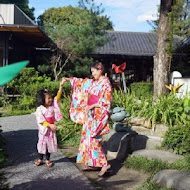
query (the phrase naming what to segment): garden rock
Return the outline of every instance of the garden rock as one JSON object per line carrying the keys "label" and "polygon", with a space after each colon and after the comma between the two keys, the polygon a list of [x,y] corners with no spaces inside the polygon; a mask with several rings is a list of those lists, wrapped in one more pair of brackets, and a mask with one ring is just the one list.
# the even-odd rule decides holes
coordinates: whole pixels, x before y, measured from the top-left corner
{"label": "garden rock", "polygon": [[176,161],[176,160],[183,159],[183,156],[174,154],[174,153],[169,152],[160,150],[140,150],[133,152],[133,154],[131,155],[135,156],[139,156],[144,157],[148,159],[156,159],[170,163],[172,163]]}
{"label": "garden rock", "polygon": [[132,126],[131,129],[134,130],[140,134],[144,135],[148,135],[155,136],[163,137],[165,133],[169,130],[169,127],[167,125],[163,124],[154,124],[152,127],[152,129],[149,129],[149,121],[144,118],[132,118],[130,122]]}
{"label": "garden rock", "polygon": [[181,171],[175,170],[162,170],[154,175],[153,180],[157,183],[161,185],[166,185],[168,189],[169,188],[173,188],[177,190],[189,190],[190,188],[190,173],[188,172]]}

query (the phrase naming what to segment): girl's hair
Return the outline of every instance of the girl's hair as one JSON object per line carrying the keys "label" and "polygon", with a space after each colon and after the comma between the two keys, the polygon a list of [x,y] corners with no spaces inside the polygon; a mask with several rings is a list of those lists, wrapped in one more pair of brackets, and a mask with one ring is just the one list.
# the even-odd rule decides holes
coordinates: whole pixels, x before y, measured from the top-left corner
{"label": "girl's hair", "polygon": [[49,93],[47,89],[43,89],[39,91],[38,96],[38,104],[46,106],[45,105],[45,95],[47,94],[51,95],[50,91]]}
{"label": "girl's hair", "polygon": [[[94,68],[98,70],[101,70],[102,75],[105,75],[105,69],[102,63],[103,62],[97,61],[95,61],[91,66],[90,68]],[[91,70],[90,71],[91,73]]]}

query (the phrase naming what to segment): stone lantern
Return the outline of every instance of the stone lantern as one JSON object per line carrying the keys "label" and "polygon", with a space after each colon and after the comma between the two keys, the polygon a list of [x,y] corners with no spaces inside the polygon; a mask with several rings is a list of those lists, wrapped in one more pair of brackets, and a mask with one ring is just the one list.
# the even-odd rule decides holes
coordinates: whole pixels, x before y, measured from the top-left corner
{"label": "stone lantern", "polygon": [[131,129],[127,126],[128,122],[127,124],[127,118],[131,115],[125,111],[125,108],[121,107],[115,107],[113,110],[111,117],[112,120],[114,121],[113,128],[116,132],[129,132],[130,130]]}

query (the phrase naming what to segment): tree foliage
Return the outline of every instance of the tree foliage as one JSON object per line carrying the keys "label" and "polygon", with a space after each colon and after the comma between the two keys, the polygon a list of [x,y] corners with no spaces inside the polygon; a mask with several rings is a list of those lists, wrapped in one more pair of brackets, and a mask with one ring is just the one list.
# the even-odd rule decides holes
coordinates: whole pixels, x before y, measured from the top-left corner
{"label": "tree foliage", "polygon": [[29,9],[28,3],[29,5],[29,0],[0,0],[0,3],[5,4],[14,4],[18,6],[21,10],[33,20],[35,20],[34,13],[35,8],[34,7],[30,8]]}
{"label": "tree foliage", "polygon": [[[173,6],[173,22],[172,24],[173,34],[175,34],[182,37],[185,37],[190,35],[190,0],[175,0]],[[148,21],[148,22],[152,27],[155,32],[158,28],[159,21],[160,7],[158,7],[158,19],[153,21]]]}
{"label": "tree foliage", "polygon": [[51,64],[53,68],[54,72],[55,79],[58,79],[59,75],[63,74],[63,69],[71,70],[66,74],[71,73],[78,76],[85,75],[90,72],[88,72],[87,66],[92,63],[92,59],[89,55],[93,53],[97,46],[102,46],[108,41],[105,34],[105,30],[113,30],[112,24],[107,16],[100,16],[103,12],[100,6],[97,6],[93,3],[87,4],[81,0],[78,8],[70,6],[57,8],[51,8],[45,11],[38,19],[38,23],[45,28],[45,30],[52,39],[56,43],[57,47],[54,47],[54,54],[51,59]]}

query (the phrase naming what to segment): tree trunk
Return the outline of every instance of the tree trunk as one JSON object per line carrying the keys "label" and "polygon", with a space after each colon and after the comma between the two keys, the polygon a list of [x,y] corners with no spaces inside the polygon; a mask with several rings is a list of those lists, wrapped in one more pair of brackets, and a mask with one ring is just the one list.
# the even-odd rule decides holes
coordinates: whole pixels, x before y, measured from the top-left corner
{"label": "tree trunk", "polygon": [[158,97],[158,95],[163,93],[167,91],[166,90],[165,85],[168,84],[169,80],[170,67],[171,63],[171,52],[168,52],[169,47],[171,42],[170,37],[171,21],[169,17],[169,13],[173,10],[172,9],[173,0],[161,0],[160,11],[160,16],[158,29],[157,34],[157,52],[154,58],[154,99]]}

